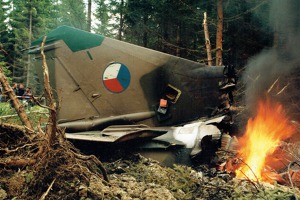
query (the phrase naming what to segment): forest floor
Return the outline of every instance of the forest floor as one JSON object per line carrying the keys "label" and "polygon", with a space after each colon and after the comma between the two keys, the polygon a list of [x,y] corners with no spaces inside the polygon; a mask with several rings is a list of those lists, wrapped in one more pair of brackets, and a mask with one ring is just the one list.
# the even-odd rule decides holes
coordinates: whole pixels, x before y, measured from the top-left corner
{"label": "forest floor", "polygon": [[[30,165],[23,167],[6,167],[6,161],[33,156],[36,140],[28,140],[21,129],[12,127],[7,127],[2,124],[0,128],[0,153],[1,157],[0,166],[0,200],[9,199],[79,199],[83,200],[102,199],[114,199],[118,200],[141,199],[159,199],[163,200],[172,199],[262,199],[298,199],[300,196],[297,188],[292,188],[276,184],[273,185],[260,182],[238,179],[231,174],[221,171],[214,167],[206,165],[199,165],[195,167],[180,165],[173,165],[173,167],[164,167],[158,162],[135,153],[127,153],[120,157],[116,156],[102,163],[106,170],[109,179],[109,183],[96,173],[82,173],[87,170],[81,168],[97,169],[97,165],[88,165],[84,166],[79,163],[71,161],[73,157],[68,157],[64,154],[65,150],[58,145],[54,145],[54,148],[47,160],[44,164]],[[66,141],[68,148],[74,151],[79,152],[70,142]]]}

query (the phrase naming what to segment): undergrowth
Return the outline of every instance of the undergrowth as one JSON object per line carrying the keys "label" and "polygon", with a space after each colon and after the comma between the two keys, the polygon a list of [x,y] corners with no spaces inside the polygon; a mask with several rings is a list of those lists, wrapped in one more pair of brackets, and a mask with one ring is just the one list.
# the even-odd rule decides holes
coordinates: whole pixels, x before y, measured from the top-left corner
{"label": "undergrowth", "polygon": [[[31,106],[24,105],[25,107],[26,112],[34,127],[35,127],[38,125],[42,125],[47,122],[48,116],[48,110],[37,105]],[[7,102],[1,102],[0,105],[0,118],[2,122],[11,124],[22,125],[22,123],[15,109]]]}

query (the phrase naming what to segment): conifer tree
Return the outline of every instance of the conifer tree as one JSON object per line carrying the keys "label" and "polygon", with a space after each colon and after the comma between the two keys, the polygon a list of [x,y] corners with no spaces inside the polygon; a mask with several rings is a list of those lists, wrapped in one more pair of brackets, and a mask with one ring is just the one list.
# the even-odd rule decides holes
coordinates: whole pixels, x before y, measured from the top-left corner
{"label": "conifer tree", "polygon": [[11,28],[11,34],[9,40],[13,47],[11,55],[12,55],[13,60],[12,67],[13,65],[12,72],[12,78],[14,82],[24,82],[25,79],[26,81],[26,60],[23,59],[23,50],[27,48],[28,48],[28,33],[29,35],[28,28],[28,12],[26,8],[26,1],[24,1],[12,0],[12,9],[9,16],[9,25]]}
{"label": "conifer tree", "polygon": [[112,31],[113,28],[111,22],[112,9],[110,5],[111,4],[104,0],[98,0],[96,3],[96,7],[95,16],[97,20],[96,24],[97,28],[95,29],[96,33],[106,36],[108,36],[113,37],[114,35]]}
{"label": "conifer tree", "polygon": [[7,23],[8,18],[8,14],[10,7],[10,1],[1,1],[0,16],[0,65],[4,67],[4,69],[3,69],[5,74],[9,76],[10,72],[8,69],[11,64],[12,60],[10,58],[9,52],[10,46],[8,42],[9,38],[9,33]]}
{"label": "conifer tree", "polygon": [[31,68],[30,56],[27,51],[31,44],[31,41],[47,33],[51,29],[57,26],[57,19],[55,15],[57,14],[57,5],[56,0],[45,0],[41,1],[37,0],[29,0],[23,1],[15,0],[11,0],[11,5],[12,5],[7,24],[10,28],[9,32],[10,34],[8,43],[10,44],[11,48],[11,52],[13,63],[11,64],[12,74],[12,78],[14,82],[23,83],[27,85],[34,85],[34,74]]}
{"label": "conifer tree", "polygon": [[83,0],[61,0],[58,4],[58,25],[66,25],[74,27],[83,30],[87,30],[87,23],[86,8]]}

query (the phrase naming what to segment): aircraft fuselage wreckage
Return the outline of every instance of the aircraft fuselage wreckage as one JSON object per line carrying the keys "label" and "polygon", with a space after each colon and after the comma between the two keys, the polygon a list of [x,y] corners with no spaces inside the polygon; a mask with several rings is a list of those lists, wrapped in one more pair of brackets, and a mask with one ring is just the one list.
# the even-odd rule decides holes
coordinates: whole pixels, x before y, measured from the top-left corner
{"label": "aircraft fuselage wreckage", "polygon": [[[78,140],[95,141],[101,143],[118,143],[137,140],[147,142],[137,142],[137,144],[150,149],[156,148],[165,150],[171,146],[178,145],[188,150],[194,155],[202,151],[199,143],[203,137],[210,135],[219,139],[222,132],[213,123],[222,122],[223,116],[213,120],[200,120],[198,119],[211,115],[212,109],[219,105],[220,84],[224,79],[224,67],[215,66],[209,67],[199,63],[113,39],[65,26],[61,26],[47,34],[44,51],[50,75],[50,82],[56,94],[59,105],[58,114],[58,126],[66,128],[66,137],[71,140]],[[34,64],[39,77],[43,78],[41,51],[42,37],[32,43],[29,53],[33,55]]]}

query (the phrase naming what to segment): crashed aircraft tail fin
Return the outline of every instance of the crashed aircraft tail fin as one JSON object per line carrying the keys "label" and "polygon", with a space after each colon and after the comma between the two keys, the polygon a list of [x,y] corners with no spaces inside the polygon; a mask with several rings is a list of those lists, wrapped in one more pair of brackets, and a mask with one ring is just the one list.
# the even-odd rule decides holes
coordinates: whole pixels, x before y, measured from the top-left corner
{"label": "crashed aircraft tail fin", "polygon": [[[223,78],[223,67],[207,67],[202,64],[142,47],[73,28],[66,26],[62,26],[48,33],[45,48],[45,52],[50,73],[51,86],[55,89],[59,103],[58,118],[61,123],[89,123],[88,130],[101,129],[113,124],[143,123],[149,126],[161,126],[174,125],[207,116],[218,103],[219,83]],[[40,44],[42,37],[32,43],[30,52],[33,56],[33,61],[42,79],[41,68]],[[101,121],[108,123],[103,125]]]}

